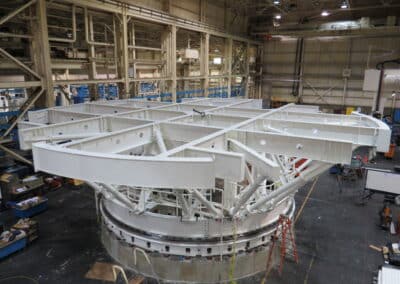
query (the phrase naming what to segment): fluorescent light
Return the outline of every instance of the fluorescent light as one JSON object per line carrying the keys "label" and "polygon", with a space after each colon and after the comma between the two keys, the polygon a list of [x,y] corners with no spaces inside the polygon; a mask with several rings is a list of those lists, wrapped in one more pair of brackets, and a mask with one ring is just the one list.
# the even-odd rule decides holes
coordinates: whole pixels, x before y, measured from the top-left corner
{"label": "fluorescent light", "polygon": [[274,3],[274,5],[279,5],[280,3],[280,1],[276,0],[272,3]]}
{"label": "fluorescent light", "polygon": [[222,62],[222,58],[220,57],[214,57],[213,59],[213,63],[216,64],[221,64]]}
{"label": "fluorescent light", "polygon": [[347,9],[348,8],[348,4],[346,0],[344,0],[341,5],[341,7],[340,5],[341,9]]}
{"label": "fluorescent light", "polygon": [[283,17],[279,14],[275,16],[275,19],[279,20]]}
{"label": "fluorescent light", "polygon": [[328,11],[322,11],[321,16],[324,16],[325,17],[330,15]]}

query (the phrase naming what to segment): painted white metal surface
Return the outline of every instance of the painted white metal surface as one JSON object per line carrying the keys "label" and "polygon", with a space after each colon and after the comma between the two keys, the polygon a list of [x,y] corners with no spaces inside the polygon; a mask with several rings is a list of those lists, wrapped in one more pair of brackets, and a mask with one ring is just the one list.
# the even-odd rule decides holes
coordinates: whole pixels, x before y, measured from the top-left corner
{"label": "painted white metal surface", "polygon": [[369,190],[377,191],[385,193],[400,195],[400,174],[389,171],[368,168],[367,170],[367,174],[365,188]]}
{"label": "painted white metal surface", "polygon": [[[213,158],[170,158],[166,159],[154,157],[138,157],[125,155],[109,154],[96,154],[88,152],[56,146],[52,146],[42,143],[34,144],[33,151],[33,156],[35,163],[35,170],[53,173],[62,176],[96,182],[127,185],[134,186],[168,188],[213,188],[215,177],[215,164]],[[160,177],[154,178],[156,172],[161,172]]]}
{"label": "painted white metal surface", "polygon": [[123,242],[136,247],[164,255],[215,257],[237,253],[233,247],[246,253],[269,242],[270,236],[275,229],[275,224],[280,213],[292,216],[294,208],[293,195],[301,186],[336,163],[349,163],[354,149],[359,146],[369,146],[384,150],[388,145],[388,127],[372,118],[358,114],[346,116],[319,113],[315,106],[287,105],[278,109],[262,110],[260,100],[222,99],[211,99],[204,98],[187,100],[180,104],[174,104],[129,100],[114,101],[107,105],[104,101],[68,107],[62,107],[29,113],[30,122],[22,122],[19,134],[22,148],[28,149],[32,147],[35,169],[63,176],[85,180],[95,188],[104,225]]}
{"label": "painted white metal surface", "polygon": [[378,284],[396,284],[400,283],[400,269],[397,267],[385,265],[379,270],[378,279]]}
{"label": "painted white metal surface", "polygon": [[[348,116],[318,113],[316,106],[307,106],[287,105],[279,109],[269,110],[258,109],[261,101],[233,99],[193,99],[180,104],[174,104],[129,100],[113,101],[111,105],[96,102],[56,108],[29,113],[29,118],[36,123],[56,123],[50,125],[21,129],[19,133],[22,149],[30,149],[32,142],[36,169],[61,175],[100,183],[157,188],[205,189],[214,187],[214,178],[221,178],[237,184],[245,180],[245,161],[253,168],[253,175],[262,174],[272,180],[287,180],[288,173],[293,172],[293,165],[283,162],[285,158],[278,164],[265,156],[295,157],[330,163],[349,163],[353,149],[359,145],[374,146],[382,149],[388,146],[388,126],[370,117],[359,114]],[[79,119],[81,115],[98,115],[92,118]],[[58,144],[64,140],[72,140],[72,143]],[[49,142],[35,144],[41,141]]]}

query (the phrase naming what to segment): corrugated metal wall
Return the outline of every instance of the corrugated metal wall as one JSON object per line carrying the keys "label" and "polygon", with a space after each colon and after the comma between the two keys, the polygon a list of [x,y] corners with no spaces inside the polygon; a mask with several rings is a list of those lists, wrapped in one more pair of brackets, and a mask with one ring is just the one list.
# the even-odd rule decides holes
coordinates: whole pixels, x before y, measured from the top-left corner
{"label": "corrugated metal wall", "polygon": [[[296,87],[294,80],[298,79],[295,69],[297,40],[277,41],[266,42],[264,52],[263,77],[264,97],[269,97],[273,100],[280,101],[295,101],[300,97],[301,102],[314,104],[342,106],[357,106],[368,107],[372,106],[374,94],[362,91],[364,71],[368,66],[373,69],[379,61],[394,59],[400,57],[400,37],[388,38],[382,37],[378,38],[334,38],[304,39],[303,52],[303,61],[301,65],[302,73],[302,79],[299,83],[299,97],[292,96],[293,91]],[[393,82],[385,82],[382,95],[387,98],[385,103],[386,107],[391,107],[392,103],[391,95],[393,90],[400,90],[400,80]],[[351,73],[347,80],[343,73],[345,69],[350,69]],[[399,102],[396,107],[400,107]]]}

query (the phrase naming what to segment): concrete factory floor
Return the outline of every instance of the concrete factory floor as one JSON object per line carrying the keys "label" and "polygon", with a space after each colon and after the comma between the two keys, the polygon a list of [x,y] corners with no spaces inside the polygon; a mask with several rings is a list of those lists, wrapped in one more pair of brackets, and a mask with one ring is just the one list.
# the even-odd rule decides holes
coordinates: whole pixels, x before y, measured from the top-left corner
{"label": "concrete factory floor", "polygon": [[[282,277],[273,269],[268,279],[267,283],[331,283],[370,283],[374,272],[382,262],[381,254],[369,248],[371,244],[379,246],[398,239],[398,237],[391,237],[388,232],[378,229],[378,213],[382,206],[382,196],[376,195],[364,206],[355,205],[363,187],[363,181],[353,182],[349,181],[344,183],[342,192],[340,192],[335,176],[326,173],[320,176],[296,224],[297,243],[300,260],[298,265],[286,261]],[[24,250],[0,262],[0,284],[37,283],[105,283],[100,281],[87,280],[83,277],[95,261],[108,262],[112,261],[103,248],[99,238],[99,227],[96,220],[92,189],[84,187],[74,190],[72,186],[67,186],[49,194],[49,210],[36,217],[40,225],[40,238]],[[305,199],[312,185],[310,182],[296,196],[298,210]],[[14,222],[10,211],[0,214],[0,219],[9,224]],[[389,167],[395,163],[380,158],[377,165]],[[240,283],[260,283],[260,276]],[[17,276],[27,276],[37,281],[24,278],[7,278]],[[153,280],[143,283],[155,283]]]}

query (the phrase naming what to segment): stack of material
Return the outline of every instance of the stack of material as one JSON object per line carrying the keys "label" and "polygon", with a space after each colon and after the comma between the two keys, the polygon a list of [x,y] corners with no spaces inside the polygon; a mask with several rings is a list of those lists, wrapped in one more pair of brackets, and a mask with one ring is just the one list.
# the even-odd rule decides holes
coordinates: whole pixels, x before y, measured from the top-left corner
{"label": "stack of material", "polygon": [[24,231],[18,230],[11,230],[9,231],[4,231],[0,236],[0,259],[2,259],[9,255],[22,249],[26,246],[26,234]]}
{"label": "stack of material", "polygon": [[15,204],[14,211],[15,216],[21,218],[26,218],[40,213],[46,210],[47,208],[47,203],[48,199],[43,197],[38,196],[34,196],[36,197],[29,198],[20,202]]}
{"label": "stack of material", "polygon": [[21,179],[15,174],[3,174],[0,178],[0,183],[4,202],[21,200],[23,198],[27,196],[31,196],[38,193],[41,189],[44,184],[42,176],[35,175],[31,175]]}
{"label": "stack of material", "polygon": [[24,231],[26,234],[28,243],[32,242],[33,241],[38,238],[39,230],[38,222],[34,220],[27,218],[23,219],[21,219],[14,225],[13,225],[12,229]]}
{"label": "stack of material", "polygon": [[40,187],[44,185],[43,177],[41,176],[35,175],[31,175],[26,177],[21,180],[22,185],[27,188],[32,190]]}

